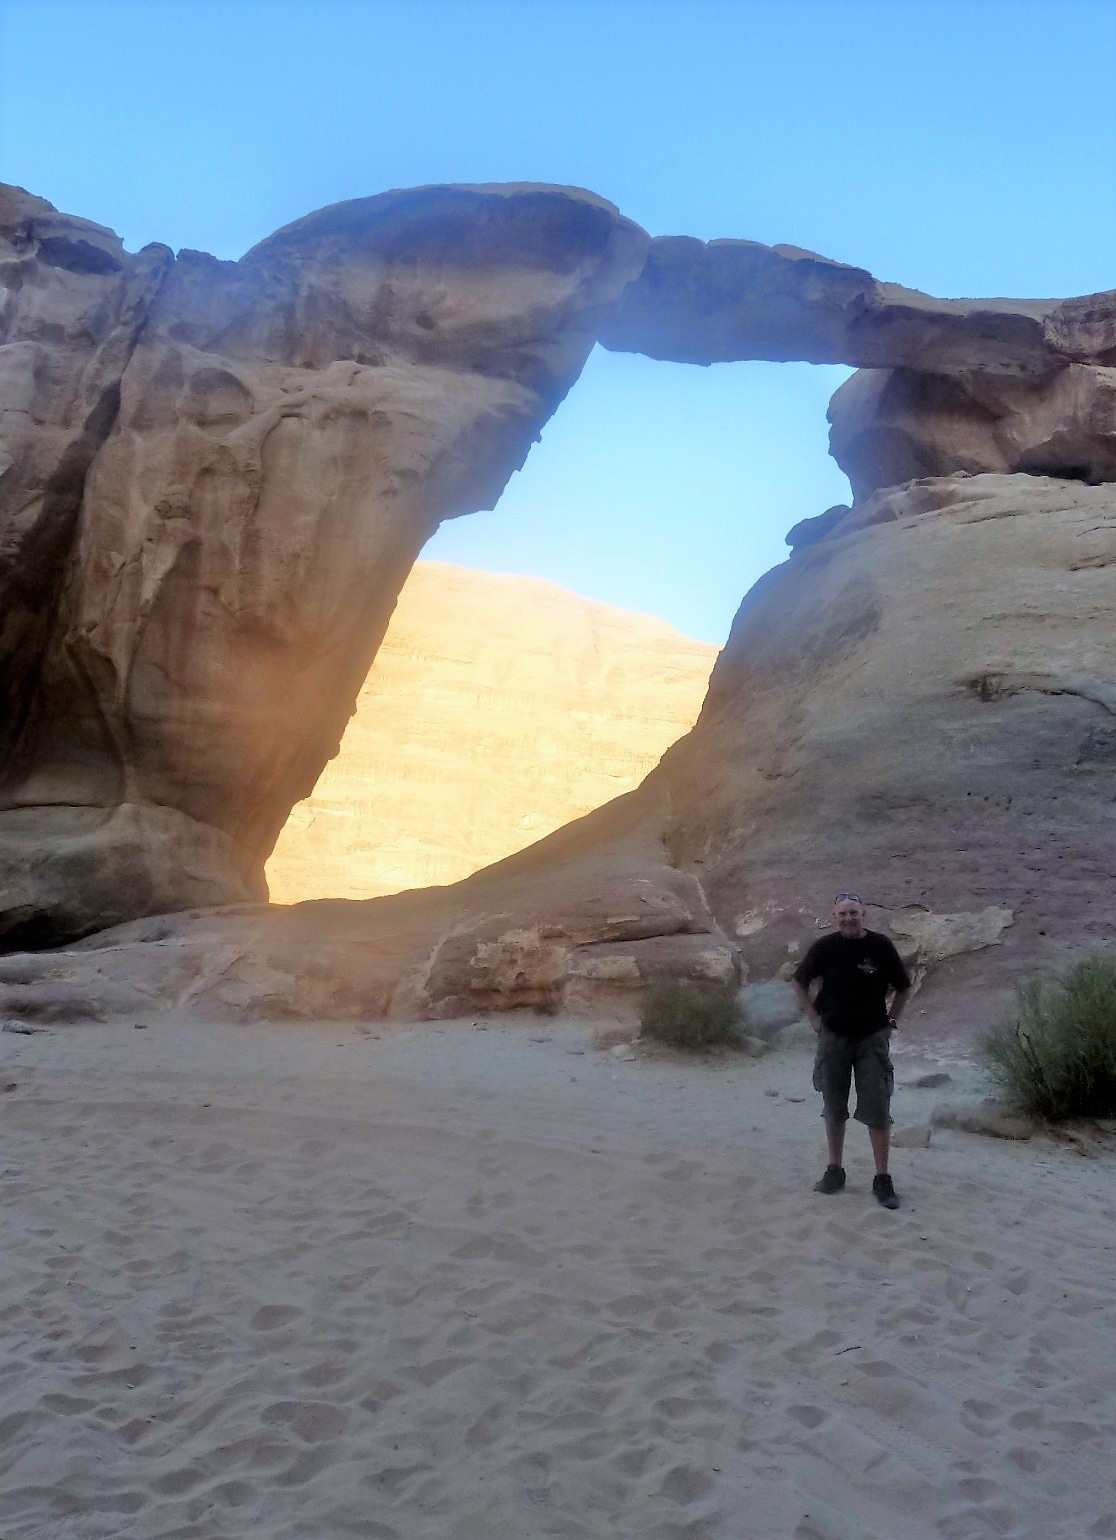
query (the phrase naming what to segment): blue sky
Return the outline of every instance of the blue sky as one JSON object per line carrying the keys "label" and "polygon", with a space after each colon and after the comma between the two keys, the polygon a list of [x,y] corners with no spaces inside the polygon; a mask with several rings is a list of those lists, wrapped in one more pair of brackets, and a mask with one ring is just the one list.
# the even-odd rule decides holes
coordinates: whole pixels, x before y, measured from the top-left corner
{"label": "blue sky", "polygon": [[[132,249],[154,239],[234,258],[275,228],[321,205],[394,187],[442,181],[536,180],[593,187],[654,233],[793,242],[940,295],[1067,295],[1116,286],[1116,0],[870,0],[219,0],[0,0],[0,176],[118,230]],[[444,527],[427,553],[464,564],[549,577],[588,596],[663,615],[692,635],[720,642],[747,587],[784,553],[785,529],[849,493],[826,451],[825,403],[845,371],[798,365],[736,364],[705,370],[597,353],[496,510]]]}

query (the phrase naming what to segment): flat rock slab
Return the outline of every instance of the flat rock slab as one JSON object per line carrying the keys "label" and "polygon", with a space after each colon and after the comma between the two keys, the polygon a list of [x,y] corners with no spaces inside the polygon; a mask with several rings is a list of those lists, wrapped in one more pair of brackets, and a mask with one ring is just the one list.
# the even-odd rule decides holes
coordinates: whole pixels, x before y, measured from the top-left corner
{"label": "flat rock slab", "polygon": [[904,1127],[892,1131],[890,1142],[892,1147],[913,1149],[930,1147],[932,1131],[930,1125]]}
{"label": "flat rock slab", "polygon": [[1024,1141],[1032,1138],[1039,1130],[1039,1122],[1023,1115],[998,1106],[962,1106],[938,1106],[931,1115],[931,1124],[935,1127],[947,1127],[999,1139]]}

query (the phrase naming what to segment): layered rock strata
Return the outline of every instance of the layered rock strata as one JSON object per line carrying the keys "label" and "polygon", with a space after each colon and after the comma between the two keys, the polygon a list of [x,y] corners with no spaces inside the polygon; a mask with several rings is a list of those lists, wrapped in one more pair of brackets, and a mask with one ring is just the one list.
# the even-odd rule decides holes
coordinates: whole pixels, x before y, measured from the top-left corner
{"label": "layered rock strata", "polygon": [[501,576],[423,561],[409,575],[336,757],[328,764],[310,798],[295,806],[265,869],[273,903],[327,897],[365,898],[456,881],[523,848],[637,785],[698,716],[718,648],[688,639],[660,620],[588,601],[541,580]]}

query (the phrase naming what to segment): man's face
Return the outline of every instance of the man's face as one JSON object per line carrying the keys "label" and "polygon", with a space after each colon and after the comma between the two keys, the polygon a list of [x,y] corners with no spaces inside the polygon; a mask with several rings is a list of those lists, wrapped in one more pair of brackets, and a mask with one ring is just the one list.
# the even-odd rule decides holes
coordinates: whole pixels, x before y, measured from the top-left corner
{"label": "man's face", "polygon": [[864,934],[864,910],[862,904],[851,899],[837,901],[834,906],[834,918],[836,926],[842,935],[854,940]]}

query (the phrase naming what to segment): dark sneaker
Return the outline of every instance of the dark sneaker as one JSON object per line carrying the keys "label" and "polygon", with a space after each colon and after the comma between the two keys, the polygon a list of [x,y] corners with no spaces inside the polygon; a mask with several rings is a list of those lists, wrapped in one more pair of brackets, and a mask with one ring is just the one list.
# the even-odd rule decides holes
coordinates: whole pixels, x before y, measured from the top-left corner
{"label": "dark sneaker", "polygon": [[880,1205],[890,1210],[899,1209],[900,1201],[894,1189],[892,1178],[887,1174],[877,1174],[873,1181],[873,1191]]}
{"label": "dark sneaker", "polygon": [[829,1164],[819,1181],[814,1184],[814,1191],[829,1195],[840,1191],[845,1187],[846,1175],[844,1168]]}

